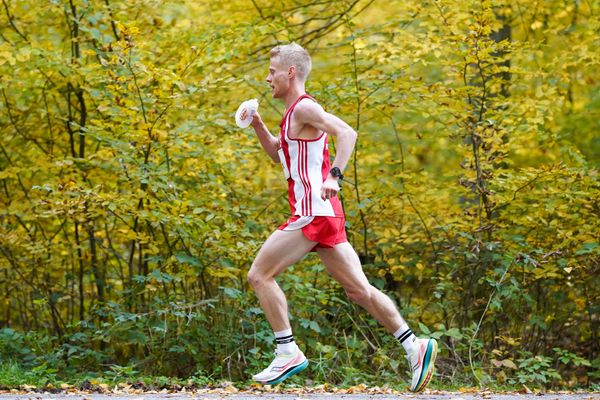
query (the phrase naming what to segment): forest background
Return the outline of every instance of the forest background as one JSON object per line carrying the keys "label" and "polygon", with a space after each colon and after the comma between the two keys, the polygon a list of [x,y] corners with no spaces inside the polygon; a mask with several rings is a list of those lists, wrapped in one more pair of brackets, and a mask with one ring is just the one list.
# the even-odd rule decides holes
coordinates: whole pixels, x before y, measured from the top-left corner
{"label": "forest background", "polygon": [[[226,380],[242,384],[271,360],[273,337],[245,277],[260,244],[289,214],[281,168],[267,159],[251,129],[236,128],[233,115],[241,101],[256,97],[271,132],[277,135],[284,104],[272,99],[266,81],[269,51],[275,44],[297,41],[312,53],[314,66],[306,88],[326,109],[348,122],[360,135],[340,194],[347,214],[347,232],[372,283],[392,297],[416,332],[438,338],[441,346],[435,385],[461,385],[600,388],[600,263],[599,230],[600,77],[599,0],[440,0],[382,1],[366,0],[230,1],[2,0],[0,22],[0,294],[0,386],[30,382],[137,380],[140,376],[175,377],[202,384]],[[315,256],[308,256],[278,280],[288,295],[295,335],[313,363],[294,383],[405,385],[408,376],[402,350],[393,338],[346,298]]]}

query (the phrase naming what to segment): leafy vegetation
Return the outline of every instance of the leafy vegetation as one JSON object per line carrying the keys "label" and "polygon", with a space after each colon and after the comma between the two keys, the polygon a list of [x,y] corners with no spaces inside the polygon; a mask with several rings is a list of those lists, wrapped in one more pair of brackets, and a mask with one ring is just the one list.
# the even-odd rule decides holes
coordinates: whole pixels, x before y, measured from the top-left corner
{"label": "leafy vegetation", "polygon": [[[600,109],[597,0],[522,2],[433,0],[375,2],[366,0],[271,2],[263,0],[222,2],[58,0],[47,2],[3,0],[0,33],[0,200],[3,206],[0,218],[0,385],[55,382],[74,376],[100,376],[106,381],[133,380],[142,375],[196,379],[199,384],[221,380],[242,382],[268,362],[274,338],[244,277],[260,244],[289,214],[279,167],[268,162],[250,130],[240,131],[232,118],[239,102],[258,96],[262,115],[275,134],[284,107],[269,96],[265,81],[269,49],[279,42],[298,41],[313,54],[314,69],[307,88],[329,111],[345,119],[360,135],[341,195],[347,214],[347,232],[372,283],[392,296],[413,328],[442,340],[437,372],[439,384],[526,385],[537,387],[599,387],[600,371],[598,172]],[[397,343],[349,300],[311,255],[279,279],[290,300],[293,328],[312,363],[308,371],[294,380],[352,385],[365,382],[399,384],[407,380],[403,354]]]}

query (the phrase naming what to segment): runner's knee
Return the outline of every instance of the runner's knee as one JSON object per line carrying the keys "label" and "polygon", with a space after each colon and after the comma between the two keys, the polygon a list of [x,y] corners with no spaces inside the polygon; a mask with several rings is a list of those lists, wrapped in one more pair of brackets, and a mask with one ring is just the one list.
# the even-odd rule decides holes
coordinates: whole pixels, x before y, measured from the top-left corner
{"label": "runner's knee", "polygon": [[268,273],[264,273],[264,268],[258,268],[254,262],[247,275],[247,280],[250,285],[254,288],[260,287],[266,282],[274,277]]}
{"label": "runner's knee", "polygon": [[251,268],[248,273],[247,276],[247,280],[250,285],[254,288],[261,286],[265,279],[263,275],[253,268]]}

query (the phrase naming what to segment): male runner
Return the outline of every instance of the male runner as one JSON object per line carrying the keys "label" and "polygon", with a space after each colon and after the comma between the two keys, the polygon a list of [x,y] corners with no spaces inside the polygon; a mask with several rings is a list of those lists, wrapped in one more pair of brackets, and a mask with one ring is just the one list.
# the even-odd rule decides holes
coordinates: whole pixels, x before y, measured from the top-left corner
{"label": "male runner", "polygon": [[[286,298],[274,278],[309,252],[315,250],[330,274],[341,284],[350,299],[363,307],[400,341],[406,352],[412,371],[411,391],[422,391],[431,379],[438,343],[433,339],[418,339],[412,332],[389,297],[368,283],[357,254],[346,239],[344,214],[337,194],[340,189],[338,182],[354,148],[357,134],[350,126],[337,117],[324,111],[317,101],[305,93],[305,82],[312,66],[310,55],[296,42],[271,49],[269,72],[267,80],[272,89],[272,96],[283,101],[286,106],[279,137],[272,136],[258,113],[254,114],[252,125],[264,150],[275,162],[281,162],[288,185],[288,195],[292,216],[266,240],[256,257],[248,274],[248,280],[254,289],[267,319],[274,332],[276,344],[275,358],[267,368],[252,378],[261,384],[276,384],[307,367],[308,361],[294,341],[289,320]],[[336,154],[331,169],[327,143],[327,134],[337,135]]]}

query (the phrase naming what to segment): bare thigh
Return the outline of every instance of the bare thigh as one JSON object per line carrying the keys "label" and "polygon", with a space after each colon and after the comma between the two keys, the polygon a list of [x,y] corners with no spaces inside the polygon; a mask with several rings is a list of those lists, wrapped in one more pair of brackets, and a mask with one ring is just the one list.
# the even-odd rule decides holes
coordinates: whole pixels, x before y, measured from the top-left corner
{"label": "bare thigh", "polygon": [[368,280],[364,273],[358,256],[350,244],[346,242],[337,245],[332,248],[318,248],[317,251],[323,263],[333,278],[340,283],[345,290],[350,293],[358,293],[370,287]]}
{"label": "bare thigh", "polygon": [[317,243],[307,239],[299,228],[299,230],[288,231],[276,230],[265,242],[259,251],[250,270],[249,275],[258,276],[264,279],[274,277],[281,273],[284,269],[298,261],[314,247]]}

